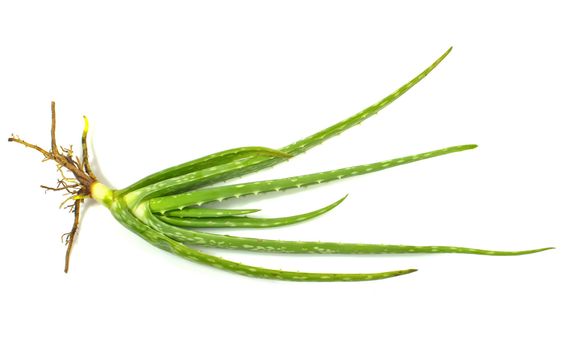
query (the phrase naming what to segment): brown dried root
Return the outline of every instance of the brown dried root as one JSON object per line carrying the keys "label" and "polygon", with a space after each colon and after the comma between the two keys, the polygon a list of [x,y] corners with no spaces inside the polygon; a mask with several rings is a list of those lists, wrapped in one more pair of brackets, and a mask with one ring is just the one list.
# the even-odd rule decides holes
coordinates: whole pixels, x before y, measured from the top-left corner
{"label": "brown dried root", "polygon": [[[68,273],[70,256],[78,232],[80,216],[80,208],[85,198],[91,197],[91,185],[97,181],[89,163],[87,146],[88,120],[84,116],[85,124],[81,139],[82,147],[82,159],[75,155],[71,146],[68,148],[58,146],[56,140],[56,121],[55,102],[51,102],[51,150],[47,151],[37,145],[31,144],[14,135],[7,140],[10,142],[15,142],[36,150],[42,154],[44,158],[43,161],[54,161],[61,176],[55,187],[42,185],[41,187],[47,191],[66,191],[65,195],[69,196],[61,203],[60,207],[68,208],[74,215],[74,220],[72,228],[70,232],[64,234],[62,237],[67,247],[65,258],[65,267],[64,271]],[[73,200],[72,204],[64,206],[69,200]],[[71,177],[66,176],[69,172]]]}

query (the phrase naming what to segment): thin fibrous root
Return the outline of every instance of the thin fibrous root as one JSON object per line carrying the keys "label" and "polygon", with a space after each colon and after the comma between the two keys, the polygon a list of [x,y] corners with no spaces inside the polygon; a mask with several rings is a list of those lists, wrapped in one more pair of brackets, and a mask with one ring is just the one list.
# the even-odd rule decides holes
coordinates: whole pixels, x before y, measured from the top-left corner
{"label": "thin fibrous root", "polygon": [[71,231],[67,235],[66,241],[65,243],[67,247],[65,258],[65,265],[64,272],[67,273],[69,269],[70,257],[73,245],[78,231],[79,225],[80,206],[83,201],[84,200],[80,199],[74,202],[73,206],[74,220],[73,225]]}
{"label": "thin fibrous root", "polygon": [[[81,140],[82,144],[82,160],[75,154],[72,145],[68,147],[63,147],[58,145],[56,139],[56,120],[55,103],[51,101],[51,149],[48,151],[36,145],[26,142],[18,136],[12,134],[8,141],[21,144],[26,147],[31,148],[39,152],[43,155],[43,161],[47,161],[51,160],[55,162],[61,177],[57,182],[56,188],[44,185],[40,186],[47,191],[67,191],[64,195],[68,197],[60,204],[60,208],[69,209],[74,215],[74,220],[72,228],[69,233],[63,234],[61,238],[67,246],[64,271],[68,272],[71,251],[78,231],[80,210],[80,206],[86,198],[91,197],[91,186],[96,182],[96,178],[91,169],[88,159],[88,155],[86,142],[88,130],[88,122],[86,118]],[[71,205],[65,205],[70,199],[74,201]],[[72,174],[69,178],[68,173]]]}

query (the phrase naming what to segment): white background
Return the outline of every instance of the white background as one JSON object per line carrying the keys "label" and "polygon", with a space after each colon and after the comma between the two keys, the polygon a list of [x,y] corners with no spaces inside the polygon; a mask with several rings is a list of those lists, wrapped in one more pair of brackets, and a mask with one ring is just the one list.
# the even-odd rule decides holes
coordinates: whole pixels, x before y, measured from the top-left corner
{"label": "white background", "polygon": [[[560,138],[561,25],[557,1],[471,1],[461,5],[453,1],[314,1],[257,1],[155,2],[4,1],[0,6],[0,134],[6,139],[12,132],[29,141],[49,147],[49,101],[58,102],[59,143],[79,145],[83,114],[89,115],[96,172],[110,185],[119,189],[156,170],[223,149],[251,145],[281,147],[351,115],[385,96],[421,71],[452,44],[455,50],[430,76],[374,118],[294,160],[266,172],[250,176],[247,180],[281,177],[377,161],[457,144],[478,143],[480,148],[303,191],[252,198],[237,206],[263,208],[262,215],[275,216],[316,209],[350,192],[348,200],[326,216],[294,227],[232,233],[266,238],[431,245],[461,245],[493,249],[513,250],[551,246],[562,248]],[[561,349],[560,250],[520,257],[452,256],[283,256],[214,251],[218,255],[260,266],[307,271],[368,272],[417,267],[418,273],[388,280],[357,283],[296,283],[251,279],[194,264],[156,249],[122,227],[100,205],[90,205],[85,211],[69,274],[63,274],[64,247],[58,237],[71,227],[72,216],[58,209],[59,195],[43,193],[38,185],[55,183],[55,166],[41,163],[39,154],[2,141],[2,242],[0,246],[0,349],[196,348],[291,349],[298,348],[403,349],[415,347],[440,349],[511,348]]]}

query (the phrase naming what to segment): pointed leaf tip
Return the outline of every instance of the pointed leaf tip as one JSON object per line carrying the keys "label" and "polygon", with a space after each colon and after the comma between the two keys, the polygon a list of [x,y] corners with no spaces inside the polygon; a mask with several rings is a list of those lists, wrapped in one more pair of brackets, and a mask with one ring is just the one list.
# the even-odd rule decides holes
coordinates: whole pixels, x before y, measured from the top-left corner
{"label": "pointed leaf tip", "polygon": [[437,66],[440,63],[449,55],[453,48],[452,46],[451,46],[434,62],[433,66]]}
{"label": "pointed leaf tip", "polygon": [[338,206],[347,198],[349,194],[347,194],[332,204],[334,208]]}

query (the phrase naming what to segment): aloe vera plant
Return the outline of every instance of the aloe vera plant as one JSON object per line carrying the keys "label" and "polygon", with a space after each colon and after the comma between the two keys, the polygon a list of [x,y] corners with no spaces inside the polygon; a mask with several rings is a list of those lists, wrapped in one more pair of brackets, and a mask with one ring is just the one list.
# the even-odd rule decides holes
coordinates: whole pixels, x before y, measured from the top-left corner
{"label": "aloe vera plant", "polygon": [[74,214],[74,222],[71,232],[65,235],[67,246],[64,272],[68,271],[70,253],[77,233],[81,204],[87,199],[92,198],[106,206],[120,223],[153,245],[189,260],[247,276],[294,281],[361,281],[382,279],[412,273],[415,269],[360,274],[338,273],[312,273],[276,270],[242,264],[201,252],[197,247],[209,247],[264,252],[328,254],[404,254],[427,253],[455,253],[504,256],[530,254],[553,248],[516,251],[499,251],[449,246],[418,246],[273,240],[232,236],[204,232],[199,228],[263,228],[295,224],[321,215],[337,207],[346,197],[312,212],[287,217],[261,218],[248,216],[260,209],[219,209],[208,207],[208,203],[286,189],[302,188],[348,177],[366,174],[413,162],[476,148],[473,144],[455,146],[379,162],[305,175],[279,179],[209,187],[220,182],[270,167],[297,155],[358,124],[375,114],[398,98],[429,74],[449,53],[450,48],[427,68],[410,81],[380,101],[353,116],[301,140],[279,149],[260,147],[242,147],[219,152],[166,169],[146,177],[126,188],[118,190],[109,188],[97,179],[89,164],[87,145],[88,121],[85,116],[85,125],[82,137],[82,157],[76,156],[71,148],[58,147],[55,135],[56,124],[55,103],[52,103],[51,147],[49,152],[12,135],[9,140],[37,150],[48,160],[54,161],[61,175],[56,187],[41,186],[47,190],[64,191],[72,203],[67,206]]}

